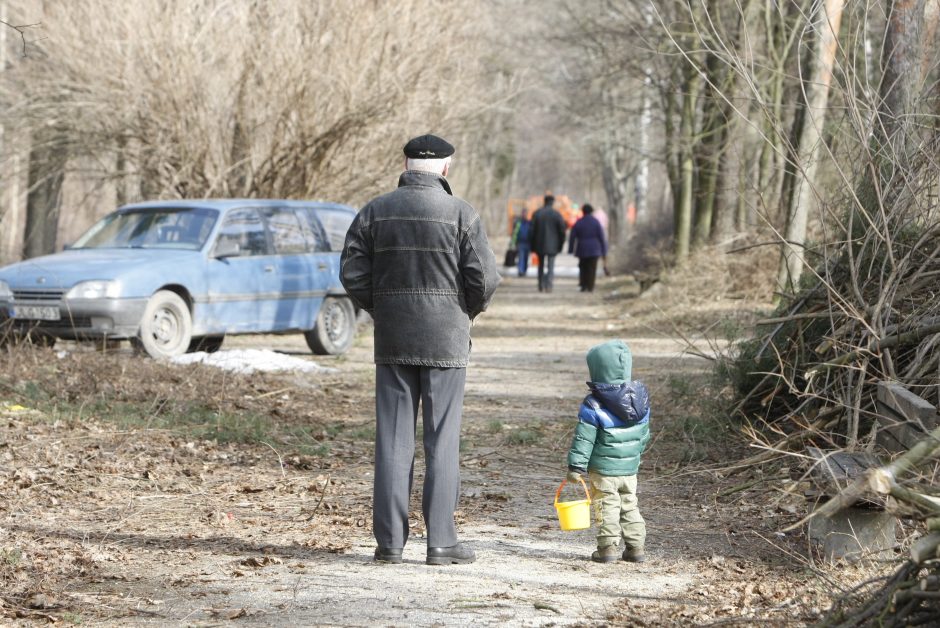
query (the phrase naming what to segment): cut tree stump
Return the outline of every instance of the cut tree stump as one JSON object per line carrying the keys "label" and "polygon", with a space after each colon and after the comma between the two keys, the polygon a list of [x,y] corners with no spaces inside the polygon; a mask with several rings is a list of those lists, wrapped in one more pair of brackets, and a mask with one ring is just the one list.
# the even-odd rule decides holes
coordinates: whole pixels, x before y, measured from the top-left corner
{"label": "cut tree stump", "polygon": [[[896,518],[885,510],[884,500],[863,500],[828,517],[820,515],[809,520],[807,534],[814,541],[825,560],[832,562],[843,560],[854,562],[866,558],[880,558],[893,550],[896,544]],[[814,508],[829,500],[870,468],[880,467],[879,459],[869,453],[829,452],[815,447],[807,447],[806,451],[813,463],[810,479],[817,488],[807,496],[815,500]]]}

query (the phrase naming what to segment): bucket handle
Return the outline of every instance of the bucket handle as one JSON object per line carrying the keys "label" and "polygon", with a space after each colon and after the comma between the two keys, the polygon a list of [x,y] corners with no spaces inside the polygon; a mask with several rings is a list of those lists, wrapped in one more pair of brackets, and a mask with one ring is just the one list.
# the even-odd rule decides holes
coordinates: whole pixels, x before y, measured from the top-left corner
{"label": "bucket handle", "polygon": [[[555,497],[554,503],[556,507],[559,502],[560,493],[567,482],[567,479],[563,479],[556,492]],[[591,503],[590,495],[586,485],[582,477],[578,478],[584,489],[587,498],[587,502]]]}

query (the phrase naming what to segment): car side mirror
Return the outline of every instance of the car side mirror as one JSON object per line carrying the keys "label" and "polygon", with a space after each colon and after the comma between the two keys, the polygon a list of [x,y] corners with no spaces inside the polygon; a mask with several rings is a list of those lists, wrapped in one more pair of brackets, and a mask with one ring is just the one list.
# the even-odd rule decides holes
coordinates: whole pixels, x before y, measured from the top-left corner
{"label": "car side mirror", "polygon": [[239,256],[241,251],[241,247],[237,241],[230,239],[222,239],[217,242],[213,251],[213,257],[217,259]]}

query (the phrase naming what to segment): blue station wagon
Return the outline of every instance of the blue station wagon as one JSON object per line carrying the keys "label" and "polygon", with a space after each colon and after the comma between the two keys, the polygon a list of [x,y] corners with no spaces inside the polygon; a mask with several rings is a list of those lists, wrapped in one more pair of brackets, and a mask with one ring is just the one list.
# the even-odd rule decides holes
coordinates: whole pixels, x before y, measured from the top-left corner
{"label": "blue station wagon", "polygon": [[63,252],[27,260],[0,269],[0,334],[27,335],[49,345],[57,339],[129,339],[152,357],[170,357],[197,350],[218,351],[226,334],[302,332],[314,354],[341,354],[351,346],[355,335],[357,313],[339,281],[339,257],[347,230],[357,212],[349,206],[320,202],[273,200],[188,200],[139,203],[125,206],[103,218]]}

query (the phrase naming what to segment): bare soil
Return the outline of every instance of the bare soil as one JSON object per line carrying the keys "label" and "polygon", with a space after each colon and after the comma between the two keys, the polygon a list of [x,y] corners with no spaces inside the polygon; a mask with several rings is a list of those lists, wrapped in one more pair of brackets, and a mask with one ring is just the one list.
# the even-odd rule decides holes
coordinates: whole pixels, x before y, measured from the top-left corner
{"label": "bare soil", "polygon": [[[725,393],[712,379],[709,360],[685,353],[677,331],[707,356],[715,348],[696,332],[742,317],[750,303],[667,312],[623,279],[604,280],[594,294],[579,293],[574,278],[560,278],[553,294],[538,294],[533,278],[508,277],[474,330],[473,362],[468,375],[461,460],[463,479],[459,533],[479,554],[476,564],[437,568],[425,565],[419,490],[424,471],[419,451],[411,537],[402,566],[375,564],[370,526],[373,381],[371,326],[365,325],[354,349],[346,356],[316,360],[338,371],[328,375],[231,375],[204,366],[170,367],[124,352],[103,354],[75,347],[65,356],[47,348],[9,354],[0,373],[0,623],[19,625],[52,622],[115,625],[173,624],[342,625],[668,625],[733,624],[804,625],[820,618],[834,584],[864,577],[863,571],[829,570],[813,563],[802,535],[778,531],[801,516],[804,505],[787,490],[786,470],[737,476],[721,470],[748,453],[736,427],[714,412],[714,401]],[[648,525],[648,563],[593,564],[594,530],[561,532],[552,506],[587,376],[583,355],[590,346],[613,337],[624,338],[633,348],[635,376],[650,384],[654,406],[653,439],[640,473],[640,507]],[[292,446],[290,438],[241,443],[200,436],[166,423],[167,408],[186,408],[202,399],[228,416],[264,417],[284,433],[303,434],[320,448]],[[228,338],[224,347],[271,348],[307,357],[302,337]],[[121,401],[138,420],[120,424],[100,408]],[[53,403],[29,405],[45,391]]]}

